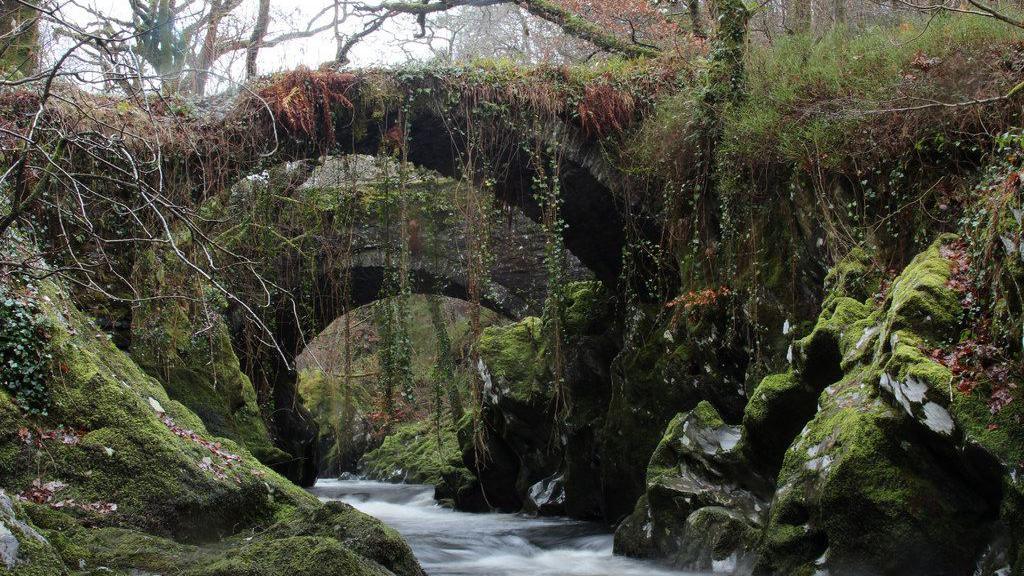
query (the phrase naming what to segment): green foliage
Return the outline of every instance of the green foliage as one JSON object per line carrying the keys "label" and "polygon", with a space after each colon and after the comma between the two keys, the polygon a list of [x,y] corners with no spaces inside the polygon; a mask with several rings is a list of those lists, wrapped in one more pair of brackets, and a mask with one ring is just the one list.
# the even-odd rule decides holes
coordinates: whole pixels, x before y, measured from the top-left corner
{"label": "green foliage", "polygon": [[[950,60],[950,66],[992,66],[992,47],[1022,38],[1019,31],[993,19],[982,17],[942,16],[897,27],[877,27],[855,31],[837,27],[820,37],[809,35],[788,36],[769,46],[752,46],[747,53],[749,99],[728,114],[725,153],[747,159],[774,159],[800,163],[810,158],[831,166],[846,162],[852,157],[875,153],[863,140],[865,125],[903,119],[893,115],[859,115],[859,111],[894,107],[892,98],[902,93],[921,91],[910,95],[944,101],[964,101],[975,97],[969,82],[950,82],[911,65],[918,55],[935,62]],[[919,130],[941,130],[941,124],[930,123]],[[912,149],[913,139],[904,145]]]}
{"label": "green foliage", "polygon": [[[409,337],[408,314],[408,294],[397,293],[374,303],[375,318],[380,338],[379,357],[380,368],[379,385],[385,414],[392,419],[396,417],[395,393],[400,392],[407,403],[413,403],[412,343]],[[400,290],[393,278],[399,274],[395,269],[384,273],[393,280],[387,282],[385,289]]]}
{"label": "green foliage", "polygon": [[48,330],[37,305],[32,297],[15,295],[8,287],[0,287],[0,380],[19,406],[29,414],[46,415],[50,405],[49,381],[52,373]]}

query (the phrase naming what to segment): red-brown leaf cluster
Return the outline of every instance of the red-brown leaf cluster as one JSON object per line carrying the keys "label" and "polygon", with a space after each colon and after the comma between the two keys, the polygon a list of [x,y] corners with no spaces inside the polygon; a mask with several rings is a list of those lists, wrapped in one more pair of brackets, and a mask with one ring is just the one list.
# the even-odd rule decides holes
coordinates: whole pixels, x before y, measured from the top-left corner
{"label": "red-brown leaf cluster", "polygon": [[[996,414],[1013,401],[1016,384],[1011,364],[1000,348],[991,342],[991,320],[985,316],[977,320],[971,337],[963,339],[949,350],[933,349],[929,353],[932,358],[946,367],[951,371],[958,390],[965,395],[970,395],[983,385],[987,385],[988,395],[987,403],[991,413]],[[976,307],[980,296],[970,274],[971,260],[965,243],[958,241],[942,246],[941,255],[950,262],[951,272],[947,285],[960,296],[961,305],[966,311]]]}
{"label": "red-brown leaf cluster", "polygon": [[961,304],[966,308],[970,308],[978,302],[979,294],[970,274],[971,260],[966,245],[963,241],[956,241],[943,246],[940,251],[941,255],[950,262],[951,272],[947,286],[961,296]]}
{"label": "red-brown leaf cluster", "polygon": [[71,498],[59,500],[56,499],[56,493],[67,487],[64,483],[56,480],[45,482],[38,478],[33,481],[31,486],[17,495],[20,500],[42,505],[47,505],[55,509],[72,508],[103,515],[114,513],[118,508],[117,504],[109,502],[101,501],[86,503],[81,503]]}
{"label": "red-brown leaf cluster", "polygon": [[25,427],[18,429],[18,437],[24,444],[42,448],[45,441],[58,441],[63,444],[68,445],[77,445],[85,432],[69,429],[47,430],[36,429],[34,432]]}
{"label": "red-brown leaf cluster", "polygon": [[941,63],[941,59],[936,57],[928,57],[924,52],[919,50],[916,53],[910,64],[914,68],[923,71],[927,71]]}
{"label": "red-brown leaf cluster", "polygon": [[681,305],[685,309],[689,309],[697,307],[705,307],[715,304],[720,298],[728,296],[732,294],[731,289],[725,286],[717,288],[708,288],[701,290],[691,291],[679,296],[666,304],[666,308],[673,308]]}
{"label": "red-brown leaf cluster", "polygon": [[[159,415],[161,422],[179,437],[197,444],[208,450],[211,454],[218,457],[220,461],[214,459],[210,457],[205,457],[200,461],[199,468],[210,472],[219,479],[224,480],[228,478],[228,474],[242,461],[240,457],[223,449],[220,442],[211,442],[192,430],[179,426],[168,414],[160,412]],[[236,482],[240,482],[239,478],[235,477]]]}

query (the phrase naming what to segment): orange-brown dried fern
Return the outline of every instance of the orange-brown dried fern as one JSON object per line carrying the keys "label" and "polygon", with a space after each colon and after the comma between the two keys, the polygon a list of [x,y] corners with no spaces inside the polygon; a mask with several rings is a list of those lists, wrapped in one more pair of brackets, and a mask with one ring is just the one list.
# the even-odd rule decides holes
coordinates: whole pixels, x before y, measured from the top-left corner
{"label": "orange-brown dried fern", "polygon": [[635,103],[633,96],[627,92],[621,91],[606,82],[588,84],[584,89],[583,97],[578,106],[579,119],[584,132],[589,136],[602,137],[625,130],[634,121]]}
{"label": "orange-brown dried fern", "polygon": [[277,123],[281,125],[291,137],[312,142],[322,149],[330,148],[335,142],[334,112],[337,106],[343,106],[351,110],[353,106],[347,95],[349,91],[356,83],[356,75],[328,70],[314,71],[301,67],[284,75],[277,81],[261,90],[259,94],[268,104]]}

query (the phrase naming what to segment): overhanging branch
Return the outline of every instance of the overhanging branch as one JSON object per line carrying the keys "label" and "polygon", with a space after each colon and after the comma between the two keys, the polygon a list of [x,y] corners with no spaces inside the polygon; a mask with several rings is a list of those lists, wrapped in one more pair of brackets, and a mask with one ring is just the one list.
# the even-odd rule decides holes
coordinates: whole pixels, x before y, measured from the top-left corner
{"label": "overhanging branch", "polygon": [[567,34],[587,41],[607,52],[620,54],[629,57],[655,56],[660,52],[655,48],[625,40],[597,25],[547,0],[450,0],[424,3],[404,2],[386,2],[373,10],[419,16],[446,11],[460,6],[481,7],[502,4],[514,4],[533,15],[554,24]]}

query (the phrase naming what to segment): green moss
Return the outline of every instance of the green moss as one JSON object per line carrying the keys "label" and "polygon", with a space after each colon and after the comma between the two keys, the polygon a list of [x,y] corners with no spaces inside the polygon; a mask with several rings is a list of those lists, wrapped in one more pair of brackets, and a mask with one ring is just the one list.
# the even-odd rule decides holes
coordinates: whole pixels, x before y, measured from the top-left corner
{"label": "green moss", "polygon": [[758,432],[765,432],[771,427],[764,424],[773,415],[774,409],[786,407],[787,402],[783,399],[795,390],[799,390],[801,386],[799,381],[791,372],[767,376],[759,383],[745,409],[743,423],[745,431]]}
{"label": "green moss", "polygon": [[[226,323],[219,315],[203,310],[209,325],[200,337],[192,334],[194,322],[187,304],[178,299],[151,299],[141,304],[132,316],[132,357],[151,375],[159,380],[170,397],[180,402],[201,418],[208,431],[214,435],[231,439],[244,446],[263,463],[274,464],[288,460],[292,457],[274,445],[259,409],[255,389],[247,376],[243,373],[233,348]],[[172,293],[180,275],[180,262],[150,249],[137,254],[133,275],[137,285],[154,295]]]}
{"label": "green moss", "polygon": [[542,321],[535,317],[528,317],[518,322],[502,326],[492,326],[483,331],[478,346],[480,356],[490,372],[493,382],[503,393],[518,401],[527,402],[541,401],[553,392],[544,378]]}
{"label": "green moss", "polygon": [[[664,479],[669,478],[678,473],[678,462],[676,444],[679,440],[690,413],[680,413],[675,416],[668,425],[662,438],[652,456],[647,468],[646,477],[648,486],[655,484]],[[717,411],[713,414],[717,417]]]}
{"label": "green moss", "polygon": [[[827,545],[831,566],[889,574],[929,565],[939,569],[969,564],[982,539],[976,528],[986,521],[985,503],[964,478],[946,473],[925,447],[899,440],[907,437],[902,418],[894,410],[861,388],[862,379],[852,375],[821,397],[822,408],[786,454],[766,535],[791,534],[786,539],[766,542],[760,571],[791,573],[811,566]],[[930,550],[930,556],[908,555],[905,550]]]}
{"label": "green moss", "polygon": [[[210,435],[200,420],[182,405],[170,399],[158,382],[144,373],[130,358],[116,347],[73,307],[66,306],[64,296],[52,285],[45,289],[50,301],[43,309],[53,327],[52,345],[55,371],[51,385],[54,404],[48,419],[32,422],[0,405],[0,438],[5,448],[0,469],[7,471],[2,484],[15,493],[25,489],[40,473],[40,461],[48,462],[42,470],[42,480],[58,480],[68,485],[57,497],[84,503],[106,502],[118,505],[117,512],[96,520],[179,537],[209,537],[235,530],[239,525],[271,521],[279,505],[316,506],[314,498],[264,467],[236,443]],[[45,442],[43,451],[18,440],[18,429],[54,429],[60,426],[80,432],[78,443]],[[166,412],[166,423],[155,410],[156,405]],[[219,454],[209,448],[220,441]]]}
{"label": "green moss", "polygon": [[368,565],[352,552],[337,541],[329,538],[301,536],[250,544],[235,550],[228,556],[186,572],[187,576],[385,576],[388,572],[378,567]]}
{"label": "green moss", "polygon": [[208,561],[211,555],[194,546],[180,544],[171,540],[136,531],[117,528],[79,529],[75,535],[75,544],[86,551],[82,559],[87,567],[95,567],[102,566],[159,573],[178,573],[187,566]]}
{"label": "green moss", "polygon": [[600,282],[596,281],[570,282],[565,288],[565,295],[567,303],[564,313],[565,326],[564,331],[568,334],[578,335],[599,332],[607,328],[607,324],[611,321],[611,298]]}
{"label": "green moss", "polygon": [[705,400],[701,400],[690,413],[692,418],[694,418],[697,424],[705,427],[714,428],[725,426],[726,424],[715,407],[709,402]]}
{"label": "green moss", "polygon": [[396,531],[379,521],[356,510],[350,505],[335,500],[316,508],[299,510],[294,516],[271,527],[264,536],[275,538],[308,537],[329,537],[335,539],[360,556],[370,559],[398,576],[422,576],[422,571],[407,545]]}
{"label": "green moss", "polygon": [[881,280],[878,267],[872,261],[868,252],[863,247],[855,247],[829,270],[824,281],[824,289],[828,295],[848,297],[858,301],[864,301],[875,295],[879,290]]}
{"label": "green moss", "polygon": [[[66,573],[63,563],[51,544],[39,531],[23,508],[16,500],[12,500],[6,492],[0,490],[0,538],[6,539],[12,536],[17,543],[16,550],[5,546],[7,552],[15,552],[14,557],[0,558],[0,570],[12,576],[59,576]],[[4,562],[12,562],[10,569]]]}
{"label": "green moss", "polygon": [[926,250],[914,258],[893,284],[883,306],[886,310],[884,334],[892,334],[903,329],[913,333],[934,345],[956,332],[959,319],[960,304],[954,292],[947,287],[950,276],[950,262],[941,255],[942,245],[950,240],[952,236],[944,236],[935,242]]}
{"label": "green moss", "polygon": [[755,389],[744,411],[741,442],[747,458],[756,463],[761,470],[773,476],[777,473],[786,449],[807,421],[813,416],[817,401],[817,390],[800,380],[792,371],[765,377]]}
{"label": "green moss", "polygon": [[[930,402],[941,408],[949,402],[951,373],[923,353],[958,331],[959,301],[948,285],[950,265],[941,252],[949,237],[942,237],[915,258],[896,279],[887,298],[874,309],[845,296],[830,295],[815,331],[836,336],[844,358],[840,381],[828,387],[818,400],[819,410],[785,454],[758,572],[797,573],[815,568],[814,561],[828,548],[829,568],[862,570],[872,573],[897,573],[907,570],[945,570],[957,565],[966,570],[983,543],[985,528],[995,515],[985,494],[967,474],[918,439],[927,420],[920,407]],[[957,411],[963,400],[955,400],[951,409],[958,423],[964,419]],[[928,556],[906,554],[907,550],[929,551]],[[892,389],[909,385],[910,396]],[[750,409],[752,423],[760,412]],[[918,398],[920,382],[926,385]],[[774,383],[785,389],[784,380]]]}
{"label": "green moss", "polygon": [[[46,505],[32,505],[27,512],[46,541],[34,539],[22,549],[35,560],[14,572],[20,576],[64,575],[67,565],[74,574],[93,574],[105,566],[117,573],[216,574],[397,574],[401,576],[420,576],[423,572],[397,533],[343,503],[324,504],[260,464],[245,449],[230,440],[212,436],[198,417],[166,394],[158,381],[145,374],[129,357],[96,332],[91,323],[69,303],[55,285],[46,284],[43,312],[53,326],[54,374],[52,384],[54,408],[47,419],[29,420],[0,394],[0,486],[16,494],[37,479],[63,482],[54,498],[71,502],[58,511]],[[71,441],[42,439],[25,442],[18,435],[20,430],[56,430],[59,426]],[[76,505],[115,504],[117,510],[103,515]]]}
{"label": "green moss", "polygon": [[339,576],[355,574],[418,576],[422,573],[407,547],[393,531],[344,504],[330,503],[312,514],[296,513],[266,531],[210,544],[190,545],[136,531],[117,528],[85,528],[72,521],[54,522],[51,511],[46,533],[51,539],[74,547],[60,546],[64,561],[69,565],[90,568],[106,567],[133,573],[139,572],[188,575],[246,575],[335,574]]}
{"label": "green moss", "polygon": [[853,342],[863,331],[861,327],[871,311],[866,305],[851,298],[843,296],[832,295],[827,298],[813,330],[809,335],[794,343],[794,369],[800,379],[817,392],[840,379],[843,373],[844,350],[848,350],[856,346]]}
{"label": "green moss", "polygon": [[405,482],[436,485],[441,483],[444,478],[460,469],[464,469],[461,450],[453,427],[447,418],[440,432],[436,431],[432,421],[426,420],[407,423],[398,426],[393,433],[387,436],[381,446],[366,454],[361,461],[360,465],[369,477],[380,480]]}
{"label": "green moss", "polygon": [[705,567],[710,566],[712,562],[725,560],[734,554],[745,557],[752,551],[759,537],[759,532],[744,518],[738,512],[719,506],[707,506],[694,511],[687,519],[686,531],[687,539],[685,545],[690,551],[685,555],[697,559],[698,565]]}

